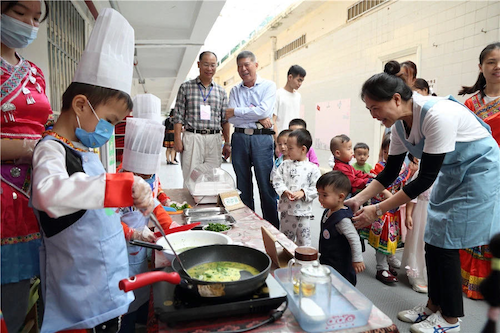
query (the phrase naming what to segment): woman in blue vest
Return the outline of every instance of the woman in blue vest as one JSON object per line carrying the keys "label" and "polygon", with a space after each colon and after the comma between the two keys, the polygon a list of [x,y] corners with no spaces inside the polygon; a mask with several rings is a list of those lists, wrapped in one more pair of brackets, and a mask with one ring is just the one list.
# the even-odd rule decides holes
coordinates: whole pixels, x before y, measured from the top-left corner
{"label": "woman in blue vest", "polygon": [[[346,203],[357,215],[353,219],[357,228],[368,226],[380,215],[411,200],[434,184],[429,203],[428,220],[424,237],[428,278],[428,303],[397,314],[400,320],[412,323],[411,332],[460,332],[459,317],[463,316],[459,249],[487,244],[492,236],[500,230],[500,151],[487,125],[452,97],[441,97],[423,96],[414,92],[396,75],[400,70],[398,62],[390,62],[382,73],[374,75],[363,84],[361,96],[372,116],[388,128],[392,126],[391,143],[386,167],[368,187]],[[361,204],[389,185],[397,176],[407,152],[421,159],[420,175],[391,198],[376,205],[360,208]]]}

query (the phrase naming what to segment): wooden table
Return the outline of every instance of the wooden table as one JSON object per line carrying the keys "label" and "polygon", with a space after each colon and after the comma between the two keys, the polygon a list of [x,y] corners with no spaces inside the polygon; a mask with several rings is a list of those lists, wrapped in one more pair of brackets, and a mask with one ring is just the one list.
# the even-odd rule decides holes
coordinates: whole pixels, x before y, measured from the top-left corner
{"label": "wooden table", "polygon": [[[258,249],[265,252],[261,231],[262,226],[266,227],[292,254],[297,246],[270,223],[264,220],[248,207],[245,207],[231,212],[231,214],[237,222],[227,235],[233,239],[234,244],[244,245]],[[169,332],[173,333],[182,332],[186,333],[191,332],[201,333],[217,331],[223,332],[230,331],[252,326],[268,318],[269,314],[255,315],[250,315],[234,317],[227,317],[209,321],[204,320],[182,323],[173,328],[168,327],[165,323],[160,322],[154,323],[148,323],[148,332]],[[387,316],[381,311],[377,307],[373,306],[367,326],[342,330],[337,332],[399,332],[397,328]],[[281,318],[274,323],[265,325],[250,332],[303,332],[303,331],[288,308]],[[175,201],[180,202],[186,201],[194,208],[195,204],[187,189],[177,189],[167,191],[168,195]],[[185,224],[182,214],[180,215],[172,215],[172,219],[179,224]],[[157,260],[157,267],[161,267],[162,262]],[[200,207],[210,207],[210,205],[203,205]],[[273,269],[278,268],[274,265]]]}

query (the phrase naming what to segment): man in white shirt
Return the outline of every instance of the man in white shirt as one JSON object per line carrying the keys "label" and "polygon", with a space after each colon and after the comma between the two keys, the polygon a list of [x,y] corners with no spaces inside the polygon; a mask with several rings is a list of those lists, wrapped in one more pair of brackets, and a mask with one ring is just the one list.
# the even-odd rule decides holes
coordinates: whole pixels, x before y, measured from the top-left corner
{"label": "man in white shirt", "polygon": [[276,142],[278,134],[283,130],[288,129],[290,120],[297,118],[300,118],[300,111],[301,95],[297,91],[301,86],[306,76],[306,72],[300,65],[294,65],[290,67],[287,76],[287,82],[283,89],[282,87],[276,91],[276,102],[273,116],[273,120],[275,131],[276,132],[274,137]]}

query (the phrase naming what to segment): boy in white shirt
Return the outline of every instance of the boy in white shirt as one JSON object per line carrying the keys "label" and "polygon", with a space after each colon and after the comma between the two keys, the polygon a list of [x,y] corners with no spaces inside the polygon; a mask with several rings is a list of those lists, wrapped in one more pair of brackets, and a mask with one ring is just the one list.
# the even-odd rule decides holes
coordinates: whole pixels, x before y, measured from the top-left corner
{"label": "boy in white shirt", "polygon": [[306,76],[306,72],[300,65],[294,65],[289,68],[287,76],[287,82],[285,86],[276,91],[276,101],[273,116],[273,120],[275,132],[275,142],[277,142],[277,134],[283,130],[288,129],[288,125],[291,120],[300,117],[301,94],[297,91],[301,86]]}
{"label": "boy in white shirt", "polygon": [[314,217],[312,211],[312,202],[317,197],[316,182],[319,178],[321,174],[319,168],[314,164],[308,161],[307,157],[307,153],[312,144],[312,139],[310,133],[304,129],[299,129],[290,133],[287,140],[287,146],[289,159],[284,161],[279,167],[275,173],[273,179],[273,185],[276,192],[280,197],[278,208],[280,215],[280,230],[290,239],[300,246],[311,246],[310,222]]}

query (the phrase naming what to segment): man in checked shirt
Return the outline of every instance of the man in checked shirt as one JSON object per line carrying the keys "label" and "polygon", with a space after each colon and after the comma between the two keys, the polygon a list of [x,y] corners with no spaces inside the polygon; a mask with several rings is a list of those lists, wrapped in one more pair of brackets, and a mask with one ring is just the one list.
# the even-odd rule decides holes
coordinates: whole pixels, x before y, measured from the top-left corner
{"label": "man in checked shirt", "polygon": [[[231,149],[229,137],[230,125],[227,121],[225,116],[228,100],[224,88],[212,81],[217,68],[217,57],[213,52],[205,51],[200,54],[198,64],[200,74],[197,78],[183,83],[179,89],[173,116],[174,128],[174,147],[176,151],[181,153],[181,163],[185,187],[192,170],[202,164],[211,164],[214,168],[221,166],[221,148],[222,144],[221,131],[224,137],[225,144],[222,150],[222,155],[227,159],[231,153]],[[186,129],[181,139],[182,125]]]}

